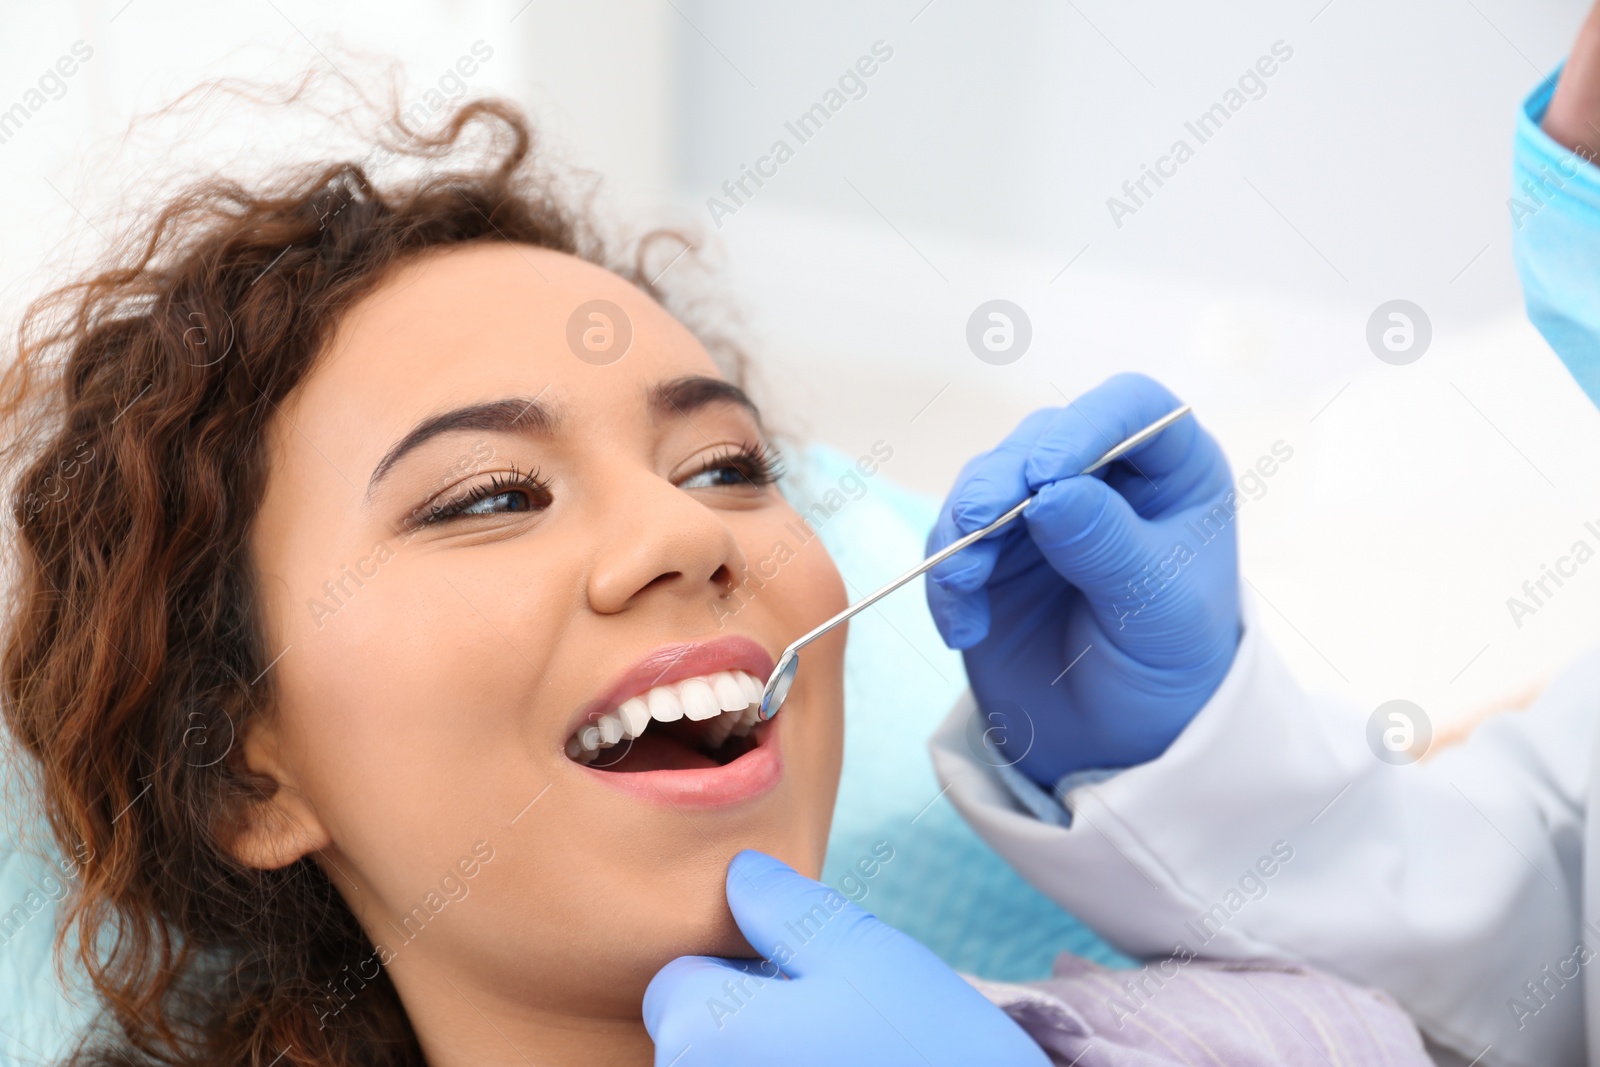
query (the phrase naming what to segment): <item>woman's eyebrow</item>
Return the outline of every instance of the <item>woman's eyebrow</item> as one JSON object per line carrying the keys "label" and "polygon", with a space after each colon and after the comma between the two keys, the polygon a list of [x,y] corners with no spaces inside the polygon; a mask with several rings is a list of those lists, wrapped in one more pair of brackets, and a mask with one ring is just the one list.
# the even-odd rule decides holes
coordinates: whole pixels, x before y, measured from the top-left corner
{"label": "woman's eyebrow", "polygon": [[696,410],[718,402],[731,402],[744,408],[760,427],[761,419],[759,409],[741,388],[723,379],[707,376],[694,375],[674,379],[657,384],[649,392],[648,402],[653,415],[658,419],[674,415],[686,416]]}
{"label": "woman's eyebrow", "polygon": [[378,463],[369,479],[366,496],[369,500],[378,483],[403,456],[433,437],[443,433],[466,430],[489,432],[520,432],[543,435],[552,432],[558,423],[555,413],[535,397],[507,397],[498,400],[463,406],[428,418],[419,423],[391,448]]}
{"label": "woman's eyebrow", "polygon": [[[375,467],[368,484],[365,498],[370,499],[378,483],[403,456],[436,435],[452,431],[517,432],[548,434],[555,430],[558,420],[554,411],[535,397],[506,397],[498,400],[469,405],[431,416],[419,423],[388,451]],[[648,403],[654,417],[684,416],[716,402],[730,402],[745,408],[760,427],[760,411],[741,388],[722,379],[706,376],[693,375],[662,382],[649,389]]]}

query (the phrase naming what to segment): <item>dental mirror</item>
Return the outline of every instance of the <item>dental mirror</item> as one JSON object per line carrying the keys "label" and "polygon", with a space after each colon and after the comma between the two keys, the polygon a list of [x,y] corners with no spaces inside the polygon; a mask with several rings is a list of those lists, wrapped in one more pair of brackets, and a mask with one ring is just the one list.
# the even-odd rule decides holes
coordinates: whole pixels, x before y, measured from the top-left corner
{"label": "dental mirror", "polygon": [[785,700],[799,668],[799,642],[784,651],[771,677],[765,687],[760,704],[760,716],[762,720],[770,719]]}
{"label": "dental mirror", "polygon": [[[772,718],[781,707],[791,688],[799,668],[799,650],[816,639],[962,549],[1000,529],[1020,516],[1034,496],[1030,495],[989,524],[958,539],[906,572],[791,643],[782,653],[764,689],[760,704],[760,718],[764,721]],[[1190,412],[1190,405],[1182,405],[1114,446],[1082,471],[1082,475],[1091,474],[1154,436]]]}

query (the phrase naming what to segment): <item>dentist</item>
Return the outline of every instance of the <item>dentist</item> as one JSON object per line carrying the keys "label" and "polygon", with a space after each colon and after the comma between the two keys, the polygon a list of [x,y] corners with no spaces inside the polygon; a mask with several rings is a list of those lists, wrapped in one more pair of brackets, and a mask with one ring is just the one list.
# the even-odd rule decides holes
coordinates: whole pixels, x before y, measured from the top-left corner
{"label": "dentist", "polygon": [[[1369,743],[1366,711],[1303,693],[1259,631],[1255,606],[1239,594],[1234,481],[1222,451],[1194,418],[1182,420],[1095,477],[1075,475],[1108,446],[1171,410],[1180,401],[1154,380],[1123,374],[1061,409],[1040,410],[962,472],[927,543],[931,553],[1035,493],[1024,519],[931,570],[927,598],[944,640],[963,651],[971,688],[930,742],[937,771],[962,815],[1016,870],[1127,953],[1152,961],[1133,983],[1150,997],[1195,957],[1303,962],[1393,995],[1421,1027],[1436,1063],[1461,1067],[1600,1067],[1600,812],[1592,811],[1600,729],[1600,650],[1577,662],[1523,713],[1497,717],[1421,764],[1404,717],[1378,725],[1380,744]],[[759,963],[683,956],[659,972],[643,1003],[660,1064],[745,1062],[1042,1063],[1042,1051],[925,948],[840,900],[848,919],[757,1008],[758,1019],[730,1039],[706,1018],[703,1001]],[[1514,245],[1530,316],[1591,398],[1600,404],[1600,168],[1600,4],[1595,7],[1565,65],[1526,100],[1515,137]],[[817,908],[828,890],[757,853],[741,853],[729,868],[729,906],[754,945],[785,916]],[[1240,1005],[1219,996],[1207,1018],[1244,1023]],[[916,1026],[871,1043],[886,1021],[878,1004]]]}
{"label": "dentist", "polygon": [[[1178,952],[1301,961],[1388,991],[1413,1015],[1439,1064],[1526,1067],[1600,1064],[1600,813],[1594,810],[1600,718],[1600,651],[1577,661],[1523,713],[1499,716],[1422,764],[1409,759],[1419,744],[1404,716],[1378,724],[1379,745],[1369,744],[1367,712],[1303,693],[1258,630],[1254,606],[1239,599],[1231,478],[1218,447],[1192,419],[1178,423],[1102,480],[1070,476],[1087,458],[1179,402],[1156,383],[1132,376],[1113,379],[1065,408],[1033,414],[999,448],[970,462],[944,506],[930,551],[987,522],[1033,490],[1026,526],[967,550],[930,573],[929,601],[946,642],[963,650],[972,690],[931,741],[937,770],[956,806],[986,840],[1033,883],[1129,954],[1158,960]],[[1515,132],[1514,247],[1530,317],[1591,398],[1600,404],[1600,140],[1600,4],[1582,27],[1568,63],[1527,98]],[[975,759],[968,737],[985,735],[997,758]]]}

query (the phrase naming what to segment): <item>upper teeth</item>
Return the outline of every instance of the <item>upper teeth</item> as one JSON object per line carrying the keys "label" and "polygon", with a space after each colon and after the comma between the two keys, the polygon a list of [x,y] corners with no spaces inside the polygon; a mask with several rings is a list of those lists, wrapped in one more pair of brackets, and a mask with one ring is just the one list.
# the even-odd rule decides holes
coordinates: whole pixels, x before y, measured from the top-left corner
{"label": "upper teeth", "polygon": [[744,737],[759,720],[759,706],[765,683],[745,671],[729,670],[656,686],[621,703],[617,709],[584,724],[565,744],[567,756],[585,763],[593,762],[600,750],[641,735],[651,719],[669,723],[684,717],[693,720],[715,719],[708,728],[705,740],[707,747],[720,746],[730,735]]}

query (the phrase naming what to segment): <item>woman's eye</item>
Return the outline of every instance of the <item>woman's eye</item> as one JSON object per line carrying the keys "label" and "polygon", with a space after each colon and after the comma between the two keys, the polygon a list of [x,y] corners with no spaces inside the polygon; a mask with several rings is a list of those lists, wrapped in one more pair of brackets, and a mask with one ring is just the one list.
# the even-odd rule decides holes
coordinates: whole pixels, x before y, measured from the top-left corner
{"label": "woman's eye", "polygon": [[518,490],[511,490],[496,493],[480,499],[459,509],[455,514],[472,515],[481,515],[532,510],[532,505],[525,492]]}
{"label": "woman's eye", "polygon": [[741,470],[734,466],[724,464],[701,471],[680,483],[680,488],[691,489],[730,486],[746,486],[751,484],[750,478]]}
{"label": "woman's eye", "polygon": [[680,488],[693,489],[732,487],[747,488],[760,488],[773,484],[783,473],[777,454],[763,445],[747,445],[736,449],[730,454],[726,452],[709,459],[701,470],[678,483]]}
{"label": "woman's eye", "polygon": [[415,518],[415,525],[430,525],[458,518],[512,514],[539,510],[550,505],[552,498],[549,486],[539,478],[537,471],[526,475],[514,469],[508,473],[494,475],[488,483],[470,489],[454,498],[431,505]]}

